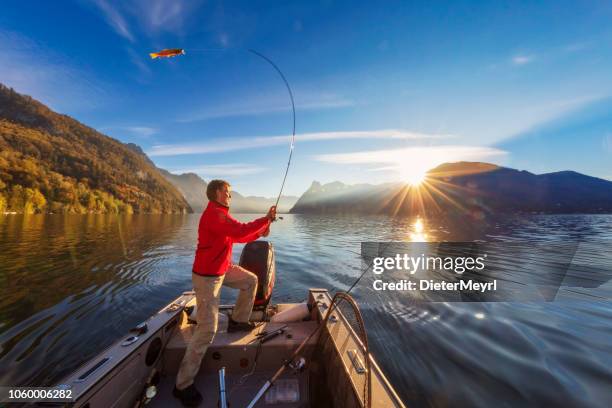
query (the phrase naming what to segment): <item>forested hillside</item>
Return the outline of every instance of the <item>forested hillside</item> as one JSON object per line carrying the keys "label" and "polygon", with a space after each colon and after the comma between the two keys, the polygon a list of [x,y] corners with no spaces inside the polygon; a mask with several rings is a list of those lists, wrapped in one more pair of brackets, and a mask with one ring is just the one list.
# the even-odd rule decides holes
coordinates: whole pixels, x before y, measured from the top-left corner
{"label": "forested hillside", "polygon": [[148,213],[179,213],[192,211],[187,202],[171,183],[167,181],[149,161],[122,143],[98,132],[65,115],[57,114],[44,105],[30,97],[22,95],[0,84],[0,212],[34,213],[39,212],[99,213],[141,212]]}

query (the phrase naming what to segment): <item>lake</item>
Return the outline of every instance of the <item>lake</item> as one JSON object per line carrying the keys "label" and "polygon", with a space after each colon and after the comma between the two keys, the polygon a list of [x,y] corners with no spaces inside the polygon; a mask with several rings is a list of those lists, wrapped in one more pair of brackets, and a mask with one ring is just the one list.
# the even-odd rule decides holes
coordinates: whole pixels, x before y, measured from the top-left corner
{"label": "lake", "polygon": [[[379,292],[374,296],[367,276],[351,291],[362,307],[371,349],[387,376],[408,406],[571,406],[612,407],[612,282],[604,280],[586,287],[562,285],[555,302],[487,302],[481,303],[421,302],[399,293]],[[199,215],[60,215],[0,216],[0,385],[52,385],[191,286],[191,272]],[[461,241],[598,243],[605,250],[588,252],[581,261],[612,267],[612,215],[533,215],[474,225],[466,221],[454,225],[426,220],[347,216],[284,215],[284,219],[274,224],[270,238],[276,250],[277,276],[274,301],[302,301],[310,287],[324,287],[332,291],[347,290],[361,273],[360,242],[367,241]],[[224,288],[222,302],[231,302],[235,293]],[[237,262],[242,247],[236,244],[233,255]],[[253,215],[237,215],[240,220],[253,219]]]}

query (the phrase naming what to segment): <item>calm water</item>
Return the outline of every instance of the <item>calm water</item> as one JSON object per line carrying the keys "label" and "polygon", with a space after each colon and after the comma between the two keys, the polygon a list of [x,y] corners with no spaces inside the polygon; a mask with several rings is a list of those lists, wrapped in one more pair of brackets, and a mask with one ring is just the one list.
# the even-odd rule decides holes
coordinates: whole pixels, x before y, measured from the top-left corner
{"label": "calm water", "polygon": [[[577,406],[612,407],[612,302],[612,282],[603,280],[588,288],[562,286],[556,302],[474,303],[418,303],[399,293],[373,293],[366,278],[352,291],[362,307],[373,353],[408,406]],[[191,289],[190,278],[198,216],[0,216],[0,385],[51,385],[184,291]],[[325,287],[331,290],[347,290],[361,272],[360,241],[450,240],[596,242],[612,241],[612,216],[534,216],[485,226],[455,225],[378,217],[327,217],[290,215],[275,225],[271,239],[276,247],[278,276],[274,297],[276,301],[303,301],[308,287]],[[611,249],[584,253],[581,261],[612,266]],[[232,301],[233,292],[223,291],[224,301]],[[237,259],[241,248],[237,246],[233,254]]]}

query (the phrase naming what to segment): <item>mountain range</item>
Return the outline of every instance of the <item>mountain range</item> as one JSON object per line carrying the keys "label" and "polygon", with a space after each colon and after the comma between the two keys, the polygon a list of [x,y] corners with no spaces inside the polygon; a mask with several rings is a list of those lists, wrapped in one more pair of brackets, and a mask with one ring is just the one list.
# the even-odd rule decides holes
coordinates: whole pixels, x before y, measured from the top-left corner
{"label": "mountain range", "polygon": [[[0,212],[32,213],[39,212],[88,213],[184,213],[201,210],[208,203],[205,194],[207,183],[195,173],[177,175],[156,167],[139,146],[131,143],[124,144],[93,129],[66,115],[58,114],[39,102],[0,84]],[[346,185],[338,181],[322,185],[315,181],[301,197],[282,196],[278,212],[327,214],[341,213],[403,215],[426,214],[467,216],[479,218],[498,213],[612,213],[612,182],[571,171],[564,171],[537,175],[529,172],[478,162],[444,163],[429,171],[423,183],[417,186],[400,183]],[[233,190],[232,212],[264,213],[276,198],[246,197]]]}
{"label": "mountain range", "polygon": [[291,213],[338,214],[435,215],[452,215],[479,218],[498,213],[612,213],[612,182],[571,171],[563,171],[538,175],[529,172],[478,162],[444,163],[429,171],[421,185],[413,186],[402,183],[390,183],[378,185],[359,184],[350,186],[337,182],[322,185],[315,181],[291,209]]}
{"label": "mountain range", "polygon": [[[195,212],[201,212],[203,208],[208,202],[205,192],[206,192],[207,183],[195,173],[186,173],[178,175],[174,174],[160,168],[161,174],[176,187],[181,192]],[[231,208],[233,213],[266,213],[270,206],[275,204],[276,198],[271,198],[252,196],[244,196],[236,191],[232,191],[232,197]],[[288,213],[299,197],[283,195],[279,201],[278,208],[278,213]]]}
{"label": "mountain range", "polygon": [[[93,129],[66,115],[56,113],[40,102],[0,84],[0,212],[30,213],[43,212],[87,213],[185,213],[195,211],[200,212],[207,201],[205,194],[207,183],[197,175],[192,173],[176,175],[157,167],[137,144],[129,143],[124,144]],[[265,213],[274,202],[276,198],[246,197],[233,191],[232,212],[244,212]],[[284,195],[279,202],[279,212],[287,212],[298,198]]]}

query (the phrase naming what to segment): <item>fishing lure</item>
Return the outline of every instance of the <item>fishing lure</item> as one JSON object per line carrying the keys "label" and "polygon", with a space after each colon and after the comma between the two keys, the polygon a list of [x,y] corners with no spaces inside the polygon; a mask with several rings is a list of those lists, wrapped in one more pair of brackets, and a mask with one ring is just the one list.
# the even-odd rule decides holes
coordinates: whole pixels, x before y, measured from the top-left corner
{"label": "fishing lure", "polygon": [[152,59],[159,58],[166,58],[175,57],[181,55],[185,55],[185,50],[183,49],[164,49],[160,51],[152,53],[149,54]]}

